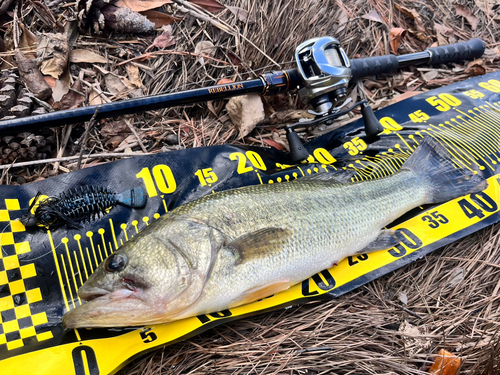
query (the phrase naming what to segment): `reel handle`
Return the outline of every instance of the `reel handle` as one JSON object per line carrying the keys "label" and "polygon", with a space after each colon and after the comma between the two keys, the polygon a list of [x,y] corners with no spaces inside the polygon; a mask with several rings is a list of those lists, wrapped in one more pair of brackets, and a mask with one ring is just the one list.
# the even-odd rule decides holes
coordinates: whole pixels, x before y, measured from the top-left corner
{"label": "reel handle", "polygon": [[465,60],[472,60],[481,56],[485,50],[485,44],[481,39],[475,38],[466,42],[462,42],[454,44],[429,48],[422,52],[398,56],[392,55],[355,59],[350,60],[351,66],[352,80],[356,80],[368,76],[391,72],[397,68],[412,65],[422,64],[426,63],[432,65],[442,64],[452,62],[457,62]]}

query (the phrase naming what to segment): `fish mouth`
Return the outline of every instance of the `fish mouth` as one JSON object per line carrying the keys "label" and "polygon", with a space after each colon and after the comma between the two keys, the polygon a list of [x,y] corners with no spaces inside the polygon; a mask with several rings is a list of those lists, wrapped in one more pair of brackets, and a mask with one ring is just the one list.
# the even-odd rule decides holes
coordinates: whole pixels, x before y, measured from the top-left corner
{"label": "fish mouth", "polygon": [[63,317],[63,326],[69,329],[87,327],[85,328],[113,327],[142,325],[144,318],[155,312],[155,307],[140,298],[133,292],[127,289],[122,289],[111,292],[97,289],[98,290],[87,291],[79,294],[80,298],[84,298],[87,302],[66,313]]}
{"label": "fish mouth", "polygon": [[97,288],[90,291],[79,291],[78,296],[82,299],[88,302],[107,295],[111,293],[110,291],[104,289],[98,288]]}

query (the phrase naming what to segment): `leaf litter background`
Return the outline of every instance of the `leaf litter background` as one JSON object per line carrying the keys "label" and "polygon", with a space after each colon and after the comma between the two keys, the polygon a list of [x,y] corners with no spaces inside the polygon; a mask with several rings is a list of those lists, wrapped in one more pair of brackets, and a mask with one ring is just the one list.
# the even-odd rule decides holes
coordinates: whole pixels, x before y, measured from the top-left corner
{"label": "leaf litter background", "polygon": [[[497,70],[500,53],[500,0],[434,0],[390,2],[379,0],[356,1],[282,0],[170,0],[68,1],[0,0],[0,117],[16,117],[167,92],[253,78],[261,71],[293,67],[293,49],[305,39],[325,35],[337,36],[351,58],[417,52],[431,46],[447,44],[478,37],[487,43],[484,57],[469,63],[434,67],[411,67],[390,76],[373,77],[351,85],[349,94],[354,100],[363,92],[375,110],[424,91]],[[499,225],[494,225],[436,252],[355,291],[330,302],[317,302],[231,322],[182,342],[158,350],[131,362],[119,374],[383,374],[426,374],[440,349],[446,349],[462,359],[461,374],[498,374],[500,370],[500,278]],[[253,97],[143,113],[126,117],[8,136],[0,134],[0,183],[21,184],[132,155],[227,143],[250,144],[286,150],[284,126],[308,114],[294,93],[262,99]],[[356,111],[330,126],[298,130],[304,142],[359,117]]]}

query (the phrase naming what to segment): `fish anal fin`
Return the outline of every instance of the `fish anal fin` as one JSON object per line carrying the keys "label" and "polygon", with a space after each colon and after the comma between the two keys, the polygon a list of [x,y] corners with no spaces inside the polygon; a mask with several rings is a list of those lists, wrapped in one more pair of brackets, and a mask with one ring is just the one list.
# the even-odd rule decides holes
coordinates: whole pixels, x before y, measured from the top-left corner
{"label": "fish anal fin", "polygon": [[238,258],[237,263],[240,264],[250,260],[263,258],[275,252],[279,252],[288,242],[292,234],[292,230],[274,227],[269,227],[258,230],[242,236],[227,244],[227,248],[234,252]]}
{"label": "fish anal fin", "polygon": [[280,280],[267,284],[258,286],[254,288],[248,290],[243,293],[241,297],[237,302],[230,306],[230,308],[250,303],[269,296],[286,290],[290,288],[290,280]]}
{"label": "fish anal fin", "polygon": [[390,229],[383,229],[380,233],[377,238],[356,254],[367,253],[387,249],[393,247],[401,242],[397,237],[394,230]]}

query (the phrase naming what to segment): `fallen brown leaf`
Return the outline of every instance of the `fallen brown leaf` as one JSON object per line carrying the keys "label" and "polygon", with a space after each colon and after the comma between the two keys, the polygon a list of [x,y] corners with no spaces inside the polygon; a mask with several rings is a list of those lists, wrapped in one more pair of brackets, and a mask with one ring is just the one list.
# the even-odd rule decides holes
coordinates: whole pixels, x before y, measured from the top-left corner
{"label": "fallen brown leaf", "polygon": [[36,50],[38,43],[38,38],[28,29],[23,25],[25,24],[20,23],[20,27],[22,32],[19,42],[19,47],[27,58],[32,59],[36,58]]}
{"label": "fallen brown leaf", "polygon": [[373,10],[369,13],[362,16],[360,17],[362,18],[384,24],[386,24],[380,16],[376,9],[371,9]]}
{"label": "fallen brown leaf", "polygon": [[231,79],[227,78],[223,78],[219,80],[216,84],[217,85],[221,85],[225,84],[234,83],[235,81]]}
{"label": "fallen brown leaf", "polygon": [[56,34],[52,33],[48,33],[43,35],[38,47],[37,54],[40,57],[45,57],[53,56],[49,60],[45,60],[42,64],[40,70],[45,75],[50,75],[58,80],[67,69],[69,59],[70,49],[67,35],[60,33]]}
{"label": "fallen brown leaf", "polygon": [[89,93],[89,105],[99,105],[104,103],[104,100],[102,96],[103,95],[102,92],[99,87],[96,88],[92,87]]}
{"label": "fallen brown leaf", "polygon": [[58,102],[63,99],[61,98],[65,95],[70,91],[70,81],[69,70],[65,70],[67,71],[64,71],[60,78],[56,80],[56,83],[54,88],[53,89],[52,97],[54,101],[54,102]]}
{"label": "fallen brown leaf", "polygon": [[464,17],[471,26],[472,31],[477,29],[478,20],[477,17],[473,14],[469,8],[465,6],[457,4],[455,7],[457,15]]}
{"label": "fallen brown leaf", "polygon": [[468,62],[467,68],[465,72],[473,76],[485,75],[486,71],[486,70],[484,66],[484,61],[481,59],[477,59],[473,61],[469,63]]}
{"label": "fallen brown leaf", "polygon": [[164,26],[169,25],[175,22],[182,21],[182,19],[170,15],[159,11],[151,10],[147,10],[149,11],[144,11],[140,13],[148,18],[147,19],[155,24],[155,28],[160,28]]}
{"label": "fallen brown leaf", "polygon": [[393,53],[397,54],[397,52],[401,42],[401,39],[406,35],[407,31],[406,29],[400,28],[391,28],[390,35],[390,40],[389,42]]}
{"label": "fallen brown leaf", "polygon": [[142,82],[140,76],[139,68],[135,65],[129,63],[125,65],[125,66],[129,80],[129,82],[133,85],[138,88],[142,87]]}
{"label": "fallen brown leaf", "polygon": [[274,140],[265,138],[261,140],[268,145],[281,151],[284,151],[285,149],[285,147]]}
{"label": "fallen brown leaf", "polygon": [[127,135],[131,133],[131,131],[128,125],[123,121],[111,121],[102,127],[101,132],[100,132],[102,136],[106,138],[113,137],[119,135]]}
{"label": "fallen brown leaf", "polygon": [[69,61],[72,63],[107,63],[107,59],[105,57],[98,54],[89,50],[81,49],[76,49],[71,51]]}
{"label": "fallen brown leaf", "polygon": [[176,41],[174,37],[172,35],[172,27],[169,25],[162,27],[163,31],[164,30],[162,34],[155,38],[154,42],[145,50],[147,51],[153,48],[154,47],[158,47],[156,48],[161,49],[169,47],[173,45],[175,45]]}
{"label": "fallen brown leaf", "polygon": [[456,40],[453,29],[450,28],[446,26],[435,23],[434,27],[438,41],[439,46],[446,45],[451,43],[455,43]]}
{"label": "fallen brown leaf", "polygon": [[52,90],[48,84],[44,79],[40,71],[33,60],[27,59],[24,55],[20,50],[15,50],[15,58],[18,65],[19,72],[22,79],[25,84],[28,88],[38,99],[44,100],[49,99],[52,93]]}
{"label": "fallen brown leaf", "polygon": [[83,89],[80,80],[76,80],[73,84],[70,90],[64,95],[59,102],[54,104],[54,108],[57,109],[63,110],[76,108],[82,105],[85,101],[85,95],[83,95]]}
{"label": "fallen brown leaf", "polygon": [[229,58],[234,65],[239,66],[242,64],[241,60],[237,55],[230,51],[228,51],[227,54]]}
{"label": "fallen brown leaf", "polygon": [[414,20],[414,23],[417,31],[422,33],[426,33],[426,30],[422,20],[418,12],[414,9],[410,9],[400,5],[396,4],[395,3],[395,8],[407,16]]}
{"label": "fallen brown leaf", "polygon": [[[196,44],[194,53],[210,56],[214,56],[216,48],[212,42],[208,41],[201,41]],[[197,61],[202,65],[206,64],[205,63],[204,57],[201,56],[197,58]]]}
{"label": "fallen brown leaf", "polygon": [[434,79],[438,76],[438,71],[435,69],[433,69],[423,74],[424,79],[427,83],[428,82]]}
{"label": "fallen brown leaf", "polygon": [[391,99],[390,104],[393,104],[401,101],[414,96],[418,95],[422,93],[422,91],[408,91]]}
{"label": "fallen brown leaf", "polygon": [[255,17],[246,10],[235,6],[226,6],[226,8],[230,10],[240,21],[245,22],[251,23],[255,23],[256,21]]}
{"label": "fallen brown leaf", "polygon": [[225,8],[224,5],[223,5],[219,3],[215,0],[188,0],[188,1],[201,7],[210,12],[216,12],[221,10]]}
{"label": "fallen brown leaf", "polygon": [[161,7],[163,5],[172,3],[172,0],[119,0],[113,4],[119,7],[125,7],[135,12],[141,12]]}
{"label": "fallen brown leaf", "polygon": [[250,94],[231,98],[226,105],[226,109],[233,124],[239,133],[239,138],[245,137],[247,135],[254,129],[257,124],[265,118],[264,108],[262,100],[260,96],[256,94]]}

